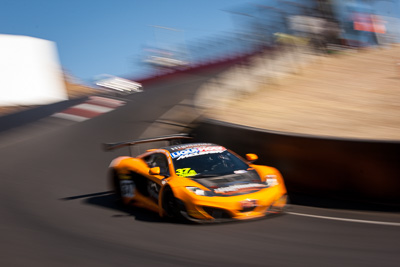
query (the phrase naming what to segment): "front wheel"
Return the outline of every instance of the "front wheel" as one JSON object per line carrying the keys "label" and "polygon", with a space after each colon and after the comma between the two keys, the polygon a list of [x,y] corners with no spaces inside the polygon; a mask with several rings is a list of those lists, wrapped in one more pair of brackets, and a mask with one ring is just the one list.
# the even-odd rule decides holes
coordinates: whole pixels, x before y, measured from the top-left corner
{"label": "front wheel", "polygon": [[163,195],[162,204],[164,210],[168,218],[169,218],[181,221],[184,220],[184,216],[181,214],[186,210],[183,202],[176,198],[175,197],[173,193],[171,188],[167,187],[164,191]]}

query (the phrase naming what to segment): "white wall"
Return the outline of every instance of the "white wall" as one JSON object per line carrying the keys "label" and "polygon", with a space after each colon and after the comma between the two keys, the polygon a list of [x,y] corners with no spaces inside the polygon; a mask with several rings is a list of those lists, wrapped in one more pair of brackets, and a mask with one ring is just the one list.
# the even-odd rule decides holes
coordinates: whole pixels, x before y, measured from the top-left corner
{"label": "white wall", "polygon": [[63,77],[62,70],[59,61],[55,43],[50,41],[26,36],[8,35],[0,35],[0,106],[29,105],[33,105],[48,104],[68,99]]}

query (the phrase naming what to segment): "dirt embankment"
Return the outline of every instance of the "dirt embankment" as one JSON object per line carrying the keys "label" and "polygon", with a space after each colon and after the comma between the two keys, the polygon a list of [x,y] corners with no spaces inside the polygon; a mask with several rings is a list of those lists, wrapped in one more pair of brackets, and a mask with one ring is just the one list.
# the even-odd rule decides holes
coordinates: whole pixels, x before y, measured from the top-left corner
{"label": "dirt embankment", "polygon": [[372,48],[350,53],[346,52],[337,56],[322,57],[302,70],[300,74],[290,75],[273,85],[265,84],[254,94],[233,102],[227,107],[210,110],[208,114],[211,118],[254,127],[280,131],[317,135],[375,139],[389,139],[400,140],[400,45],[396,45],[389,48]]}

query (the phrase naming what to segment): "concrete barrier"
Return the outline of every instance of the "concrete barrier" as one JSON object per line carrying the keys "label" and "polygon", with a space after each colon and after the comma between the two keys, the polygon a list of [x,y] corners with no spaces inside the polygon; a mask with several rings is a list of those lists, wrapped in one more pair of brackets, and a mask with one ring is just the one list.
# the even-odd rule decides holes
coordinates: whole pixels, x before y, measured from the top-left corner
{"label": "concrete barrier", "polygon": [[300,193],[309,195],[354,200],[360,202],[370,202],[400,207],[400,141],[387,141],[328,138],[269,131],[212,120],[204,120],[199,122],[197,126],[193,131],[196,141],[214,142],[230,148],[243,156],[247,153],[255,153],[259,155],[258,163],[276,167],[282,172],[289,192]]}

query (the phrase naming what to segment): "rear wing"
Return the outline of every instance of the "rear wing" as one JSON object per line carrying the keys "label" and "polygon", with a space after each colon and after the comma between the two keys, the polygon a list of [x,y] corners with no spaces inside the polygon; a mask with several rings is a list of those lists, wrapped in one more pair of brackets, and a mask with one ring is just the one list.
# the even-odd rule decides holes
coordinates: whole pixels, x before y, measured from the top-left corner
{"label": "rear wing", "polygon": [[189,134],[182,133],[180,134],[176,134],[163,136],[151,138],[141,139],[128,141],[115,143],[107,143],[103,144],[103,146],[104,150],[109,151],[120,148],[124,147],[131,146],[138,144],[154,142],[161,141],[170,141],[175,140],[186,139],[190,139],[194,138],[188,135]]}

